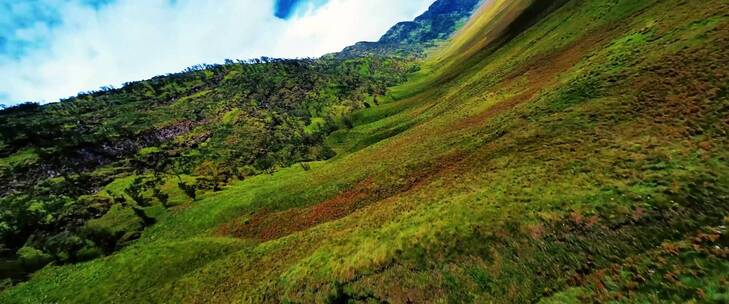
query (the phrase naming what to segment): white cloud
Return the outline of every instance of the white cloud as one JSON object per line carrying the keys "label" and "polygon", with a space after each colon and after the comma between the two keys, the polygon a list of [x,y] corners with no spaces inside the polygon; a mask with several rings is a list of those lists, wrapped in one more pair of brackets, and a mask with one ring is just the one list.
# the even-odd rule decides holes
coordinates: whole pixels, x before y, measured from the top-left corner
{"label": "white cloud", "polygon": [[285,29],[277,45],[278,52],[273,51],[275,56],[287,56],[289,52],[299,56],[321,55],[328,52],[337,51],[346,46],[365,40],[376,40],[397,22],[411,20],[418,14],[426,10],[428,5],[433,2],[420,0],[410,1],[375,0],[340,0],[330,2],[323,7],[314,10],[310,8],[306,14],[292,20]]}
{"label": "white cloud", "polygon": [[0,54],[0,95],[7,98],[1,102],[18,102],[27,100],[49,102],[107,85],[119,85],[124,82],[148,78],[156,75],[179,71],[189,66],[201,63],[220,63],[226,58],[241,59],[263,56],[290,57],[317,56],[338,50],[359,40],[375,40],[396,22],[411,19],[426,9],[433,0],[394,1],[390,0],[332,0],[317,9],[309,9],[286,21],[273,16],[273,0],[225,0],[205,1],[183,0],[118,0],[97,10],[75,1],[55,2],[61,17],[61,25],[51,27],[39,24],[16,30],[16,39],[41,40],[44,47],[31,49],[18,59]]}

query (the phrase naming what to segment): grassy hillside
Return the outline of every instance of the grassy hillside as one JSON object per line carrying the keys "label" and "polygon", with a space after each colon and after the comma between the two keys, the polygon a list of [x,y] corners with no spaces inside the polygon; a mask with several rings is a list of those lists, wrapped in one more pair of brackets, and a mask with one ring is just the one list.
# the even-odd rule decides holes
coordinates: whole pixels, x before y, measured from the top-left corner
{"label": "grassy hillside", "polygon": [[725,1],[644,0],[493,1],[483,7],[446,47],[429,58],[424,69],[405,84],[391,89],[392,101],[354,113],[352,129],[337,130],[325,140],[337,157],[237,181],[173,213],[165,213],[131,245],[112,255],[86,263],[47,267],[0,296],[1,303],[113,303],[362,302],[418,303],[429,302],[520,303],[527,302],[725,302],[729,298],[726,226],[729,222],[729,68],[729,4]]}
{"label": "grassy hillside", "polygon": [[[49,262],[72,263],[111,253],[139,237],[140,231],[153,224],[158,216],[189,204],[207,191],[218,191],[231,180],[240,180],[253,175],[269,173],[297,163],[332,158],[335,153],[323,140],[336,129],[352,127],[350,115],[356,109],[375,106],[386,99],[387,87],[402,82],[407,74],[417,68],[412,60],[376,57],[362,57],[348,60],[326,59],[267,59],[195,67],[183,72],[127,84],[121,88],[81,94],[77,97],[44,106],[28,103],[0,111],[0,260],[20,260],[29,273]],[[0,282],[10,276],[19,280],[18,269],[9,271],[0,266]]]}

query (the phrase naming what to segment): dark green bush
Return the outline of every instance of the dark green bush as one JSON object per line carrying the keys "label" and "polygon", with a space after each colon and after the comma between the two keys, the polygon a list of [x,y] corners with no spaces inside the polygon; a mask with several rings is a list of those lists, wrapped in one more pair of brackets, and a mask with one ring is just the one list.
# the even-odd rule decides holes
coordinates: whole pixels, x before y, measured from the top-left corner
{"label": "dark green bush", "polygon": [[189,184],[183,181],[182,181],[178,183],[178,187],[189,197],[193,200],[196,200],[196,194],[197,186],[193,184]]}
{"label": "dark green bush", "polygon": [[53,257],[50,255],[38,249],[31,247],[21,247],[17,252],[20,261],[24,269],[28,271],[34,271],[42,268],[53,261]]}

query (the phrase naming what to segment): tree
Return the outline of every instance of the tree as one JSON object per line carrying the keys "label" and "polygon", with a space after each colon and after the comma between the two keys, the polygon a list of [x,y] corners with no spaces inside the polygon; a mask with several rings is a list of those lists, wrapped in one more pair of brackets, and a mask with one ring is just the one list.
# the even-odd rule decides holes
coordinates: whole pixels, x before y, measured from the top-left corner
{"label": "tree", "polygon": [[183,181],[178,182],[178,187],[189,197],[194,201],[196,200],[196,192],[197,186],[193,184],[188,184]]}
{"label": "tree", "polygon": [[158,188],[154,188],[153,191],[153,196],[159,200],[163,206],[163,207],[167,208],[169,207],[168,205],[169,195],[163,192]]}
{"label": "tree", "polygon": [[354,127],[354,123],[350,117],[348,116],[346,116],[342,118],[342,121],[347,129],[352,129]]}
{"label": "tree", "polygon": [[131,205],[131,206],[126,203],[126,199],[122,196],[117,196],[112,192],[107,190],[107,193],[113,198],[114,202],[119,204],[123,207],[130,207],[136,216],[140,218],[144,228],[148,227],[154,224],[157,221],[153,218],[147,216],[144,210],[138,206]]}
{"label": "tree", "polygon": [[132,209],[136,216],[140,218],[142,221],[142,223],[145,228],[150,226],[154,224],[156,221],[154,218],[147,216],[144,210],[143,209],[133,205]]}
{"label": "tree", "polygon": [[130,186],[124,190],[126,194],[134,200],[140,207],[144,207],[149,206],[147,200],[143,195],[144,187],[142,183],[143,178],[139,177],[135,178]]}
{"label": "tree", "polygon": [[38,249],[31,247],[26,246],[21,248],[16,252],[18,256],[22,266],[26,271],[34,271],[43,267],[53,261],[53,257],[50,255]]}

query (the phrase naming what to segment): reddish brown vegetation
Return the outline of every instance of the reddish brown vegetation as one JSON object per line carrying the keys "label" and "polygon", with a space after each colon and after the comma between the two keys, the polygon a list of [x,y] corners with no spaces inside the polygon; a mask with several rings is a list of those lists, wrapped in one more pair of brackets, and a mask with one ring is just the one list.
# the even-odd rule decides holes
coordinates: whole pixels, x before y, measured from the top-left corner
{"label": "reddish brown vegetation", "polygon": [[440,158],[415,174],[407,176],[404,180],[394,183],[380,181],[376,184],[373,179],[369,178],[356,184],[350,189],[341,193],[335,197],[311,206],[280,211],[270,211],[266,210],[256,213],[249,219],[245,220],[237,219],[223,225],[217,230],[215,234],[255,239],[262,241],[277,239],[296,232],[301,231],[320,224],[342,218],[362,208],[382,199],[407,192],[425,185],[435,177],[447,172],[451,173],[458,168],[464,159],[462,153],[453,153]]}
{"label": "reddish brown vegetation", "polygon": [[[712,51],[710,48],[701,50],[681,51],[674,55],[668,56],[658,63],[648,67],[630,81],[630,90],[638,91],[638,106],[634,109],[641,112],[644,117],[662,127],[664,134],[674,137],[682,137],[686,135],[698,135],[712,129],[718,130],[725,135],[727,125],[715,124],[722,117],[726,117],[726,109],[720,101],[726,94],[729,72],[726,68],[729,64],[729,58],[725,53]],[[729,48],[729,24],[724,24],[722,29],[715,32],[719,37],[714,41],[724,49]],[[711,142],[702,142],[699,147],[706,151],[711,150]],[[715,116],[719,119],[710,119]]]}
{"label": "reddish brown vegetation", "polygon": [[482,112],[466,119],[458,124],[456,129],[478,127],[493,116],[509,110],[525,102],[532,100],[540,91],[556,84],[559,79],[559,74],[567,71],[576,64],[589,52],[595,49],[596,45],[605,42],[612,32],[602,30],[595,33],[589,34],[564,48],[556,50],[548,55],[533,58],[530,63],[506,76],[503,82],[504,88],[511,92],[517,87],[525,87],[520,93],[501,101]]}
{"label": "reddish brown vegetation", "polygon": [[372,192],[372,181],[368,179],[359,183],[349,190],[344,192],[333,198],[312,206],[303,208],[295,208],[276,212],[264,211],[254,214],[252,218],[243,223],[238,220],[224,225],[218,230],[218,234],[257,239],[264,241],[275,239],[326,222],[346,216],[359,208],[359,204]]}

